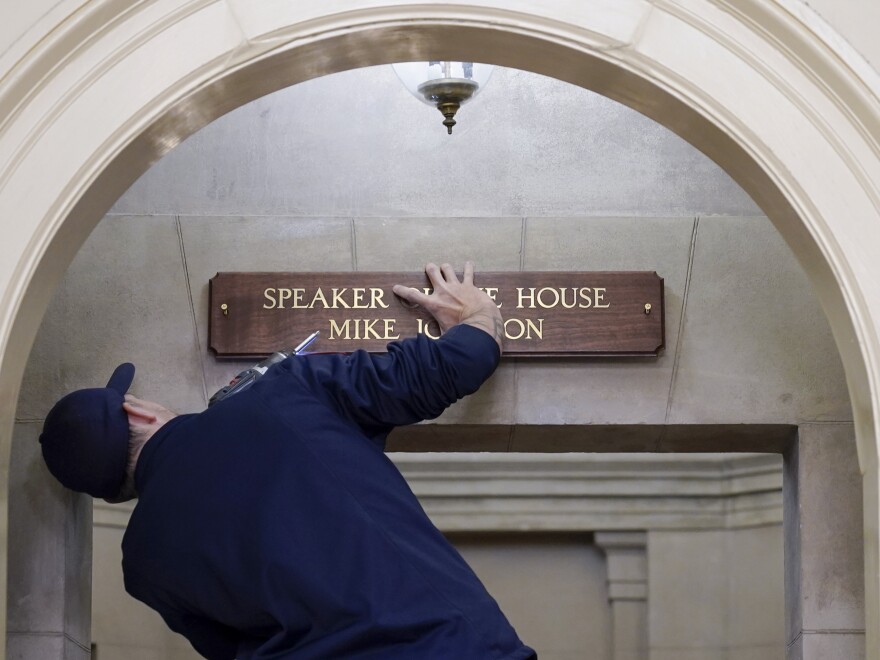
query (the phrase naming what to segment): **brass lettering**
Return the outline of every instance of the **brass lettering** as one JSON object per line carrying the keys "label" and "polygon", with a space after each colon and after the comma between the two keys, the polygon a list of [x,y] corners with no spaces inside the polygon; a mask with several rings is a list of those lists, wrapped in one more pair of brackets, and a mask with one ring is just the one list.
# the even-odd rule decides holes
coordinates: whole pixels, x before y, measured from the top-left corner
{"label": "brass lettering", "polygon": [[363,299],[366,292],[365,288],[356,287],[352,288],[353,298],[352,308],[357,309],[361,309],[368,308],[368,305],[363,303]]}
{"label": "brass lettering", "polygon": [[537,324],[530,319],[523,320],[512,318],[504,321],[504,330],[506,339],[516,340],[524,338],[529,339],[535,338],[532,333],[536,335],[538,339],[543,339],[543,323],[544,319],[539,319]]}
{"label": "brass lettering", "polygon": [[341,297],[348,290],[346,286],[346,288],[338,289],[334,287],[332,290],[332,295],[333,303],[331,307],[334,309],[341,307],[347,309],[351,308]]}
{"label": "brass lettering", "polygon": [[275,288],[266,288],[264,291],[264,296],[272,305],[264,303],[263,308],[266,309],[274,309],[276,306],[274,295],[276,290]]}
{"label": "brass lettering", "polygon": [[293,301],[292,308],[306,308],[307,306],[301,304],[306,289],[300,288],[292,289],[293,297],[292,295]]}
{"label": "brass lettering", "polygon": [[[424,319],[417,319],[417,332],[420,334],[424,334],[430,338],[435,339],[440,339],[440,331],[439,327],[434,320],[425,321]],[[431,333],[431,325],[437,327],[436,335]]]}
{"label": "brass lettering", "polygon": [[[577,289],[572,287],[573,288],[566,288],[560,289],[560,302],[563,308],[568,309],[574,308],[577,304]],[[570,304],[566,300],[566,293],[570,291],[571,292],[572,298]]]}
{"label": "brass lettering", "polygon": [[400,339],[400,334],[391,334],[395,332],[394,324],[396,323],[396,319],[383,319],[384,323],[384,334],[383,339],[388,340],[393,340]]}
{"label": "brass lettering", "polygon": [[384,292],[382,288],[371,287],[370,289],[371,297],[370,308],[373,309],[380,307],[386,309],[390,306],[383,301]]}
{"label": "brass lettering", "polygon": [[364,328],[364,339],[369,339],[371,334],[375,339],[383,339],[376,330],[374,326],[381,320],[377,319],[367,320],[362,320]]}
{"label": "brass lettering", "polygon": [[[329,339],[362,340],[376,339],[381,340],[395,340],[400,338],[400,334],[395,332],[396,319],[347,319],[341,322],[330,319],[330,334]],[[421,330],[421,319],[420,322],[420,332]]]}
{"label": "brass lettering", "polygon": [[566,288],[544,287],[536,291],[534,287],[526,289],[521,287],[517,287],[517,309],[525,308],[532,309],[539,307],[546,309],[551,309],[560,305],[567,310],[577,307],[582,309],[597,308],[607,308],[611,306],[604,298],[607,289],[603,287],[593,288],[588,287],[576,288]]}
{"label": "brass lettering", "polygon": [[538,325],[535,325],[534,321],[530,319],[526,319],[527,329],[527,339],[531,339],[533,338],[531,333],[534,332],[538,339],[543,339],[543,325],[544,319],[538,319]]}
{"label": "brass lettering", "polygon": [[291,297],[292,293],[291,289],[287,288],[278,288],[278,309],[284,309],[284,301],[289,299]]}
{"label": "brass lettering", "polygon": [[[560,295],[558,290],[554,288],[550,287],[544,287],[538,292],[537,297],[538,304],[542,307],[546,309],[550,309],[555,307],[559,304],[560,300]],[[548,305],[543,298],[543,294],[548,291],[553,293],[553,303]]]}
{"label": "brass lettering", "polygon": [[327,309],[329,306],[323,291],[321,287],[319,287],[316,292],[311,301],[309,305],[310,309],[315,307],[319,300],[323,308]]}
{"label": "brass lettering", "polygon": [[[347,340],[350,339],[350,327],[351,319],[346,319],[341,326],[334,320],[330,319],[330,331],[329,338],[330,340],[343,338]],[[342,335],[344,330],[344,336]]]}
{"label": "brass lettering", "polygon": [[589,287],[584,287],[580,289],[579,294],[581,298],[584,302],[578,305],[580,308],[587,309],[592,306],[592,299],[591,295],[592,289]]}
{"label": "brass lettering", "polygon": [[520,287],[517,287],[518,302],[517,303],[517,309],[521,309],[524,308],[524,304],[523,304],[526,299],[529,300],[528,308],[533,309],[535,308],[534,295],[535,297],[535,288],[533,287],[528,289],[529,293],[525,295],[523,293],[524,289]]}
{"label": "brass lettering", "polygon": [[487,287],[482,289],[492,300],[496,302],[498,309],[502,307],[503,303],[497,303],[497,295],[499,290],[497,287]]}
{"label": "brass lettering", "polygon": [[[525,325],[520,319],[507,319],[504,323],[504,327],[505,337],[512,340],[520,339],[525,333]],[[518,330],[518,334],[513,334],[510,329],[511,325],[515,325]]]}

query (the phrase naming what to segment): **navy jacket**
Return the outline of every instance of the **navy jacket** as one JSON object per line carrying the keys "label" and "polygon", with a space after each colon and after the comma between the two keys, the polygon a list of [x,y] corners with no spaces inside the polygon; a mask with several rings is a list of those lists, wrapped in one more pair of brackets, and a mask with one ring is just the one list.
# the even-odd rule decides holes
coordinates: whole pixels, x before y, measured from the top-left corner
{"label": "navy jacket", "polygon": [[532,657],[474,573],[429,520],[399,472],[383,452],[385,438],[392,427],[438,416],[452,402],[476,390],[498,365],[499,349],[489,334],[469,326],[455,326],[436,342],[423,336],[389,344],[388,354],[322,354],[292,357],[271,368],[253,387],[198,414],[178,416],[161,428],[144,447],[135,472],[139,499],[123,541],[123,568],[127,592],[158,611],[170,628],[186,636],[200,654],[213,660],[251,659],[520,660]]}

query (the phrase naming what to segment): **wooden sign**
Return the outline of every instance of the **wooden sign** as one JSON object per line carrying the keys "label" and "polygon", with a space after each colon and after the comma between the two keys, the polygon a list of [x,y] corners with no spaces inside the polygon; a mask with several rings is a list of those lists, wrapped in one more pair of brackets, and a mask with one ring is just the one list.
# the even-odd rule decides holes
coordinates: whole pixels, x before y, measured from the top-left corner
{"label": "wooden sign", "polygon": [[[310,273],[254,272],[250,273],[218,273],[210,282],[209,347],[221,358],[255,358],[296,345],[315,330],[321,330],[320,338],[309,349],[313,351],[350,351],[361,348],[374,352],[385,351],[387,342],[421,333],[437,338],[441,330],[426,311],[393,295],[392,286],[397,283],[431,291],[425,273],[361,272]],[[498,305],[505,322],[504,354],[516,356],[634,356],[657,355],[664,345],[664,281],[655,272],[477,272],[474,283],[487,292]]]}

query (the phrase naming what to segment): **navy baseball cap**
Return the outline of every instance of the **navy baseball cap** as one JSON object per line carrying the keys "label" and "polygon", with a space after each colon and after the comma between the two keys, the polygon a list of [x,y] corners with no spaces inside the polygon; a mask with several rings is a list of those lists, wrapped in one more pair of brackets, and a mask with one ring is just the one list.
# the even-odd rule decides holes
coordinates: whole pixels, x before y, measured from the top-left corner
{"label": "navy baseball cap", "polygon": [[124,397],[134,377],[135,369],[131,363],[123,363],[116,368],[105,388],[82,389],[68,394],[55,404],[46,418],[40,440],[44,459],[51,473],[66,487],[76,491],[87,493],[97,498],[112,498],[118,494],[124,482],[128,453],[129,427],[127,414],[122,407]]}

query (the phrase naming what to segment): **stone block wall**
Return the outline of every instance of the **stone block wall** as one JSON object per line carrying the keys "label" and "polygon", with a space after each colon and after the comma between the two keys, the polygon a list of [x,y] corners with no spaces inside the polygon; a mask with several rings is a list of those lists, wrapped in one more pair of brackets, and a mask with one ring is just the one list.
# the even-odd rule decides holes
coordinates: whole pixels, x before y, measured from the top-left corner
{"label": "stone block wall", "polygon": [[[130,360],[139,367],[132,392],[185,412],[203,409],[210,394],[246,363],[218,363],[207,349],[207,282],[216,272],[241,270],[318,271],[418,270],[430,259],[459,265],[471,258],[483,270],[653,270],[665,278],[667,346],[660,358],[553,360],[507,359],[481,391],[450,409],[431,428],[453,428],[454,434],[438,434],[446,448],[503,452],[664,450],[667,426],[850,424],[851,414],[844,376],[829,328],[805,276],[774,228],[737,185],[701,153],[640,115],[582,89],[518,71],[500,70],[480,97],[461,111],[454,136],[446,136],[435,112],[412,99],[386,66],[312,81],[261,99],[218,120],[169,153],[122,197],[80,251],[57,292],[34,344],[18,404],[11,500],[10,599],[18,579],[23,602],[10,602],[10,619],[24,644],[39,637],[72,649],[64,657],[81,657],[86,647],[85,624],[66,619],[69,603],[81,602],[88,522],[78,517],[60,545],[61,512],[83,506],[38,472],[34,443],[39,426],[52,403],[69,390],[103,385],[117,363]],[[751,648],[743,642],[750,624],[748,581],[720,585],[724,603],[747,619],[730,618],[709,637],[664,636],[662,621],[646,615],[647,626],[661,641],[656,653],[728,648],[735,657],[756,657],[770,637],[761,632]],[[694,548],[708,544],[726,556],[760,557],[754,546],[734,552],[735,542],[719,529],[701,531]],[[104,533],[97,532],[95,559],[98,572],[119,570]],[[40,593],[50,594],[51,619],[31,617],[26,599]],[[156,648],[142,649],[142,658],[187,656],[171,637]],[[662,567],[645,579],[661,593],[674,587],[674,567]],[[21,569],[42,546],[58,550],[39,573]],[[696,435],[676,444],[689,450],[706,449],[705,436]],[[682,542],[664,531],[647,539],[661,545]],[[748,564],[731,564],[731,575],[749,574]],[[725,435],[714,435],[711,450],[724,450]],[[590,438],[597,427],[605,430],[601,444]],[[53,591],[64,575],[64,597]],[[35,490],[52,501],[28,499]],[[778,535],[766,547],[778,549]]]}
{"label": "stone block wall", "polygon": [[667,346],[660,358],[549,359],[506,359],[490,382],[476,395],[452,408],[438,422],[442,424],[740,424],[851,421],[851,413],[842,370],[827,324],[802,272],[769,222],[764,217],[598,218],[494,218],[355,219],[282,217],[110,216],[97,228],[69,270],[41,327],[23,384],[18,420],[41,420],[56,399],[76,387],[102,385],[116,364],[130,359],[139,367],[133,391],[184,412],[202,409],[208,396],[247,363],[218,362],[207,349],[208,281],[219,270],[416,270],[428,260],[446,260],[459,265],[469,258],[486,270],[656,270],[666,280]]}

